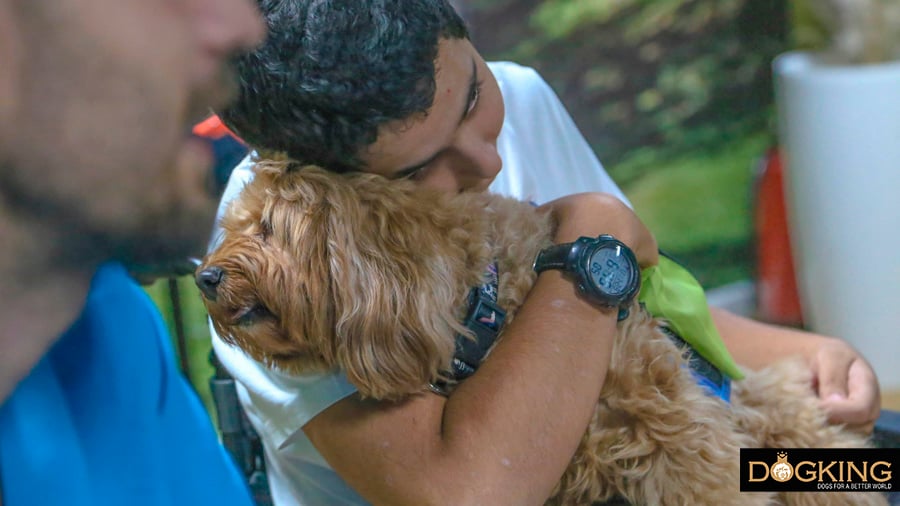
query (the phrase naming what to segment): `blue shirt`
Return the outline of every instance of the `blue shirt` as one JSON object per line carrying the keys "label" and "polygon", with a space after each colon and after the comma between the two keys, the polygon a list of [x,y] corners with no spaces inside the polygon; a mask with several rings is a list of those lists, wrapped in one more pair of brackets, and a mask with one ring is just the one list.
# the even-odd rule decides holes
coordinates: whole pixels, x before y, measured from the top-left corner
{"label": "blue shirt", "polygon": [[196,395],[176,367],[168,334],[154,305],[139,286],[134,283],[120,264],[107,264],[97,271],[81,316],[0,407],[0,482],[4,506],[28,506],[183,505],[252,506],[250,495],[241,476],[219,442],[208,415]]}

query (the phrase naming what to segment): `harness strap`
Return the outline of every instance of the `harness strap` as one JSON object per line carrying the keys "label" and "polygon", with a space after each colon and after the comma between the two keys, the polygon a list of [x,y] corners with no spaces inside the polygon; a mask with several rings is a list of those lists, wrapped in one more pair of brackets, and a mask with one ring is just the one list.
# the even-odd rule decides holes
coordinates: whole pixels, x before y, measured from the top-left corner
{"label": "harness strap", "polygon": [[497,305],[499,277],[496,261],[486,266],[485,275],[485,282],[471,290],[468,297],[468,309],[464,324],[474,335],[474,339],[466,335],[458,334],[455,341],[456,349],[451,366],[451,376],[456,381],[460,381],[472,375],[495,342],[505,320],[505,311]]}
{"label": "harness strap", "polygon": [[[497,264],[495,260],[485,268],[485,281],[480,285],[471,289],[468,296],[468,309],[463,323],[471,331],[472,336],[457,334],[455,342],[456,350],[447,375],[453,382],[459,382],[471,376],[476,370],[496,340],[505,320],[506,312],[497,304],[499,279]],[[447,382],[437,382],[429,385],[430,390],[441,395],[449,395]]]}
{"label": "harness strap", "polygon": [[[468,309],[464,324],[472,333],[474,337],[458,334],[455,342],[456,350],[447,375],[455,384],[473,375],[496,340],[505,320],[506,312],[497,305],[499,280],[497,262],[492,262],[485,269],[485,282],[471,290],[468,297]],[[686,354],[691,371],[700,384],[707,388],[710,392],[726,401],[730,400],[730,378],[724,374],[714,365],[669,327],[661,326],[660,329]],[[441,395],[449,395],[449,389],[446,382],[439,382],[428,385],[431,390]],[[621,308],[617,319],[622,320],[628,316],[627,308]]]}
{"label": "harness strap", "polygon": [[727,402],[730,402],[730,390],[731,382],[729,377],[721,372],[718,368],[700,354],[688,343],[667,326],[658,327],[681,349],[688,360],[688,365],[692,373],[701,385],[705,387],[714,395],[721,398]]}

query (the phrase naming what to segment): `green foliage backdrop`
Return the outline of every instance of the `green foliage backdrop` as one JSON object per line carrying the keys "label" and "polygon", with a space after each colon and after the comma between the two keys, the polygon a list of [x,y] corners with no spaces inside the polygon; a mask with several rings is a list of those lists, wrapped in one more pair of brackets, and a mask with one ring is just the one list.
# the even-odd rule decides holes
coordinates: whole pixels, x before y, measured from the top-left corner
{"label": "green foliage backdrop", "polygon": [[456,3],[470,23],[475,44],[488,60],[507,59],[535,67],[557,91],[600,158],[659,239],[662,246],[689,265],[707,288],[752,276],[752,184],[756,163],[773,139],[771,59],[787,46],[787,5],[785,0],[460,0]]}

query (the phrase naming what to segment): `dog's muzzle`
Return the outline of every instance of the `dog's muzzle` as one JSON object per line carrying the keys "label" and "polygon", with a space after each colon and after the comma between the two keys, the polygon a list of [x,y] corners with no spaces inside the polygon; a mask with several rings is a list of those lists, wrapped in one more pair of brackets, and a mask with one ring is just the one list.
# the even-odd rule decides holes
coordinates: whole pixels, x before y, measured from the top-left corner
{"label": "dog's muzzle", "polygon": [[195,283],[206,298],[211,301],[215,301],[217,296],[217,289],[224,275],[224,271],[220,268],[216,266],[211,266],[197,272],[195,276]]}

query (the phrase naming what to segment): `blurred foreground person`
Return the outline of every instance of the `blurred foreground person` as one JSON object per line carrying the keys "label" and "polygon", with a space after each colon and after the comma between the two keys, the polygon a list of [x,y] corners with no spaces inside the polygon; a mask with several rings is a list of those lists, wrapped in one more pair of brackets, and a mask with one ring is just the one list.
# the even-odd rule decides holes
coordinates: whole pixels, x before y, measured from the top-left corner
{"label": "blurred foreground person", "polygon": [[250,0],[0,0],[0,217],[0,275],[0,488],[3,506],[35,505],[208,504],[251,505],[246,487],[217,440],[211,421],[175,366],[168,335],[155,307],[128,275],[128,268],[201,252],[214,207],[205,186],[213,156],[204,142],[189,136],[190,126],[232,96],[233,81],[225,64],[236,52],[252,48],[263,40],[264,28]]}

